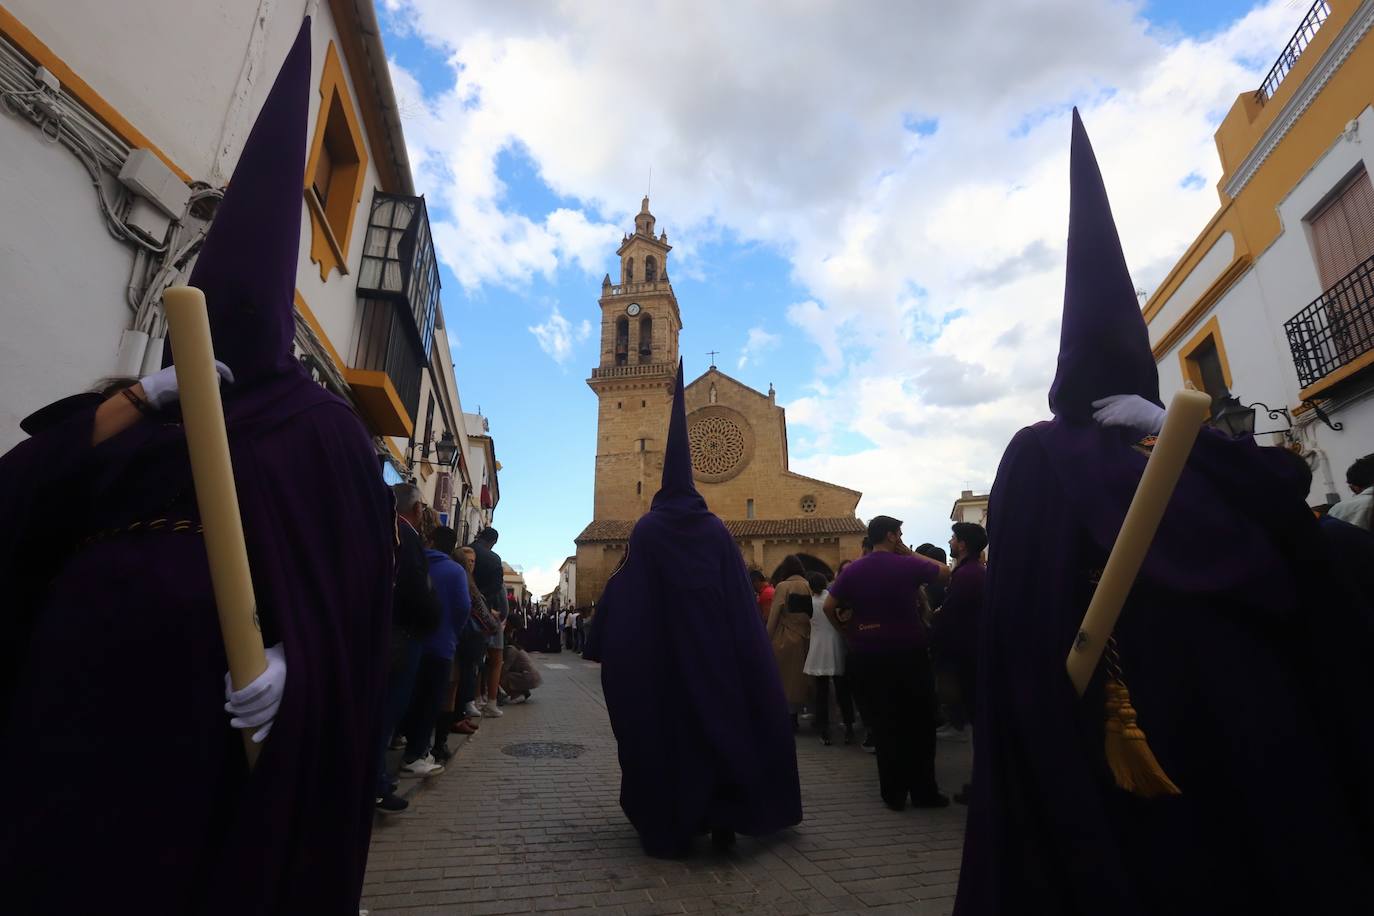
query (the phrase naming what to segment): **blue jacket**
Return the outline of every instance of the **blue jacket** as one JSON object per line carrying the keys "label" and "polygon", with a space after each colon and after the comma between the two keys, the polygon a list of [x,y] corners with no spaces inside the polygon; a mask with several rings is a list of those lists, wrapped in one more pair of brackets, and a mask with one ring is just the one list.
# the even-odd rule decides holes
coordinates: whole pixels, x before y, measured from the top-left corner
{"label": "blue jacket", "polygon": [[441,610],[438,628],[424,641],[423,650],[426,655],[453,659],[456,652],[458,634],[467,622],[471,609],[467,572],[463,567],[446,554],[434,549],[427,549],[426,554],[428,559],[430,576]]}

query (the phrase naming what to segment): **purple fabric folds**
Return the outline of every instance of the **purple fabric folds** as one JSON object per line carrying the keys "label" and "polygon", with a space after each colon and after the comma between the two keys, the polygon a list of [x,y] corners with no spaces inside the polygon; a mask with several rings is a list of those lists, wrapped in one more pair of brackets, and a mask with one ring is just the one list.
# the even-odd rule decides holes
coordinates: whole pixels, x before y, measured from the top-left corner
{"label": "purple fabric folds", "polygon": [[[240,737],[223,710],[226,665],[180,418],[175,408],[140,422],[96,447],[90,445],[95,403],[67,410],[0,459],[0,571],[17,599],[5,607],[6,678],[0,698],[0,780],[12,790],[0,828],[0,881],[7,909],[28,913],[140,912],[203,914],[349,913],[358,907],[372,821],[376,725],[389,630],[394,537],[392,504],[367,432],[348,404],[317,386],[291,357],[292,281],[298,256],[301,167],[310,66],[307,20],[250,137],[194,278],[206,284],[217,355],[236,370],[238,383],[223,389],[229,443],[264,640],[284,643],[289,676],[277,718],[253,773],[247,771]],[[276,206],[274,195],[289,191],[290,206]]]}
{"label": "purple fabric folds", "polygon": [[664,465],[663,484],[649,512],[635,525],[624,564],[611,578],[597,606],[586,656],[602,662],[602,682],[622,768],[621,805],[651,855],[683,854],[694,834],[721,827],[749,835],[764,835],[798,823],[802,816],[795,747],[779,674],[738,546],[694,488],[687,445],[682,376],[679,368]]}

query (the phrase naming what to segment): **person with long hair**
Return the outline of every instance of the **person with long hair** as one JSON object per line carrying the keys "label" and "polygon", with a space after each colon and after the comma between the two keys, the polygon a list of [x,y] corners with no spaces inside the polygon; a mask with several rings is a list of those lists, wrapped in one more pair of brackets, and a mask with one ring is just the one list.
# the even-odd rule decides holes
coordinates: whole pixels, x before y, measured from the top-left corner
{"label": "person with long hair", "polygon": [[797,715],[811,694],[804,670],[811,631],[812,594],[805,567],[798,555],[788,554],[775,570],[771,578],[775,590],[767,624],[767,630],[788,701],[793,729],[797,729]]}

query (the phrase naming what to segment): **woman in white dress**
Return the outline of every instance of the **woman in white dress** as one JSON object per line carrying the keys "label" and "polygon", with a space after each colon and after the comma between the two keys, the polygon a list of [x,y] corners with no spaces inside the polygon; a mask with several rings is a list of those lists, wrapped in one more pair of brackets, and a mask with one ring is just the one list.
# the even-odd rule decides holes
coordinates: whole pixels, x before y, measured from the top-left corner
{"label": "woman in white dress", "polygon": [[815,722],[823,744],[828,746],[832,744],[829,730],[830,692],[832,682],[844,725],[844,744],[854,743],[854,708],[845,671],[846,648],[842,638],[823,611],[823,606],[828,593],[826,576],[816,571],[806,575],[812,591],[813,609],[809,650],[803,668],[804,673],[815,679]]}

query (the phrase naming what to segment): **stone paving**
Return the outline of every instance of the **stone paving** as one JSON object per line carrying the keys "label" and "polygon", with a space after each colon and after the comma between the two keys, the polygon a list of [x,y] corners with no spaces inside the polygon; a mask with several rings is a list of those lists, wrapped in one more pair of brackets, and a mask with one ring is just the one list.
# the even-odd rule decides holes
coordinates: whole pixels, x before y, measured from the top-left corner
{"label": "stone paving", "polygon": [[[734,850],[716,854],[703,839],[692,857],[682,861],[659,861],[644,856],[618,805],[619,770],[596,665],[565,653],[533,656],[546,681],[529,704],[506,707],[504,718],[484,720],[480,732],[457,753],[448,770],[412,794],[411,811],[379,822],[374,831],[363,900],[373,916],[389,913],[501,914],[552,911],[623,916],[704,912],[797,914],[867,912],[946,915],[953,907],[966,809],[891,812],[880,803],[874,759],[856,746],[824,746],[806,730],[797,738],[805,819],[800,826],[761,841],[742,837]],[[969,772],[969,744],[941,743],[937,764],[942,787],[956,790]],[[538,742],[565,746],[536,748],[537,756],[511,756],[522,745]]]}

